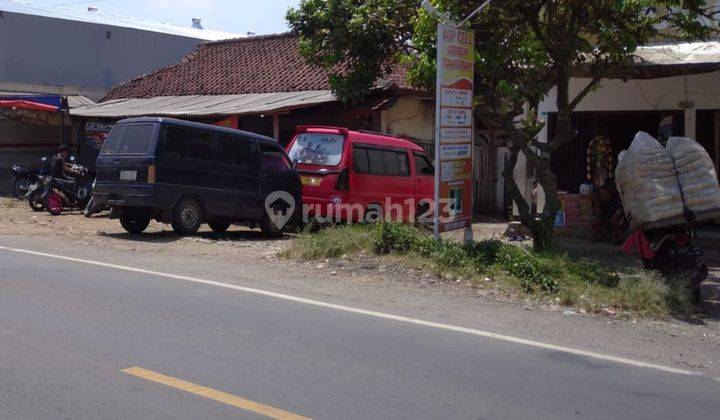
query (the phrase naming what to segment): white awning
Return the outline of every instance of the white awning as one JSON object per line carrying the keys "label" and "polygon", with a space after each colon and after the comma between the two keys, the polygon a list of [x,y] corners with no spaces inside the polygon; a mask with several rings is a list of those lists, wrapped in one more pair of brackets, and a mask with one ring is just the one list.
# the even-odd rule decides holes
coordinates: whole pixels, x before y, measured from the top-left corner
{"label": "white awning", "polygon": [[70,115],[82,117],[109,118],[121,118],[145,116],[186,117],[200,117],[263,114],[274,113],[336,101],[335,96],[329,91],[300,91],[298,92],[285,92],[250,94],[228,95],[165,96],[150,98],[138,98],[118,99],[100,103],[78,107],[70,110]]}

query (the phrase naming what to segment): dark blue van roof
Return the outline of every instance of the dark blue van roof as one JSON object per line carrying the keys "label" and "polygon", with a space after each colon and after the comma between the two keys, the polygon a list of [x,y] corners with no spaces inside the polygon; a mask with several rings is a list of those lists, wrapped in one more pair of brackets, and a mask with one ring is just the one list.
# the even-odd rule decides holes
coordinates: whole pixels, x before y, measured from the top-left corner
{"label": "dark blue van roof", "polygon": [[171,118],[157,117],[139,117],[135,118],[129,118],[118,121],[117,124],[132,123],[156,123],[210,131],[233,135],[241,135],[254,138],[258,140],[266,141],[278,144],[272,138],[251,132],[224,127]]}

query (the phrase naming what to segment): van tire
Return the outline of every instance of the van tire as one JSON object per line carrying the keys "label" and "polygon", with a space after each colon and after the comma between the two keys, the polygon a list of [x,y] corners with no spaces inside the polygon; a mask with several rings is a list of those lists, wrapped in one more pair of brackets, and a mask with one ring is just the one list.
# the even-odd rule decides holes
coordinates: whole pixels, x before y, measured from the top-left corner
{"label": "van tire", "polygon": [[212,231],[218,233],[226,232],[232,223],[228,220],[224,219],[216,219],[208,222],[208,224]]}
{"label": "van tire", "polygon": [[265,236],[273,238],[277,238],[282,237],[283,233],[281,228],[278,228],[275,224],[270,218],[267,213],[265,213],[259,223],[262,232]]}
{"label": "van tire", "polygon": [[140,234],[148,227],[150,220],[149,215],[145,212],[134,209],[126,209],[120,213],[119,218],[121,225],[128,233],[135,234]]}
{"label": "van tire", "polygon": [[184,198],[179,201],[174,210],[172,226],[174,231],[178,234],[183,235],[192,235],[198,231],[203,221],[203,211],[201,206],[198,201],[192,198]]}

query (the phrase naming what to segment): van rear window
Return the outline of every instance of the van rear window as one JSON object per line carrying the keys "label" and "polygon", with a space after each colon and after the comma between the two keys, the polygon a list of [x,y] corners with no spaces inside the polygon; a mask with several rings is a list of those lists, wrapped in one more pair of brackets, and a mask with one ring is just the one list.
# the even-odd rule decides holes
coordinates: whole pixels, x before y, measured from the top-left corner
{"label": "van rear window", "polygon": [[155,125],[151,124],[132,124],[114,127],[106,139],[101,152],[102,155],[145,155],[149,152],[154,139]]}
{"label": "van rear window", "polygon": [[310,164],[328,166],[336,166],[340,163],[342,156],[344,140],[344,136],[337,134],[315,133],[303,133],[298,135],[296,140],[288,154],[291,160],[296,161],[302,164]]}

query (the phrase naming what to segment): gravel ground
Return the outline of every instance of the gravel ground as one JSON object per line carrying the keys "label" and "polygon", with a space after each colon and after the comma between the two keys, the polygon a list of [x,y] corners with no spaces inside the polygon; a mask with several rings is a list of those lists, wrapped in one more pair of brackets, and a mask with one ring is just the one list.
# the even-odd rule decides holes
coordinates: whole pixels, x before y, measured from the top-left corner
{"label": "gravel ground", "polygon": [[[404,269],[390,260],[371,257],[302,263],[279,259],[276,254],[292,239],[265,240],[258,231],[234,227],[226,234],[216,234],[204,229],[196,236],[183,238],[175,235],[167,225],[152,223],[145,235],[132,236],[125,233],[117,221],[99,217],[88,219],[77,213],[53,217],[45,213],[32,213],[23,202],[1,199],[0,204],[0,244],[125,265],[234,283],[348,305],[481,329],[499,333],[701,371],[720,378],[720,313],[716,292],[720,287],[714,278],[705,287],[708,300],[701,309],[705,312],[688,319],[646,320],[619,319],[595,315],[570,313],[557,306],[538,306],[521,298],[494,291],[473,289],[462,283],[441,281],[423,272]],[[500,222],[475,227],[477,237],[498,235],[504,226]],[[567,241],[568,246],[587,247],[594,252],[617,253],[616,249],[608,245]],[[714,276],[720,276],[720,253],[710,253]]]}

